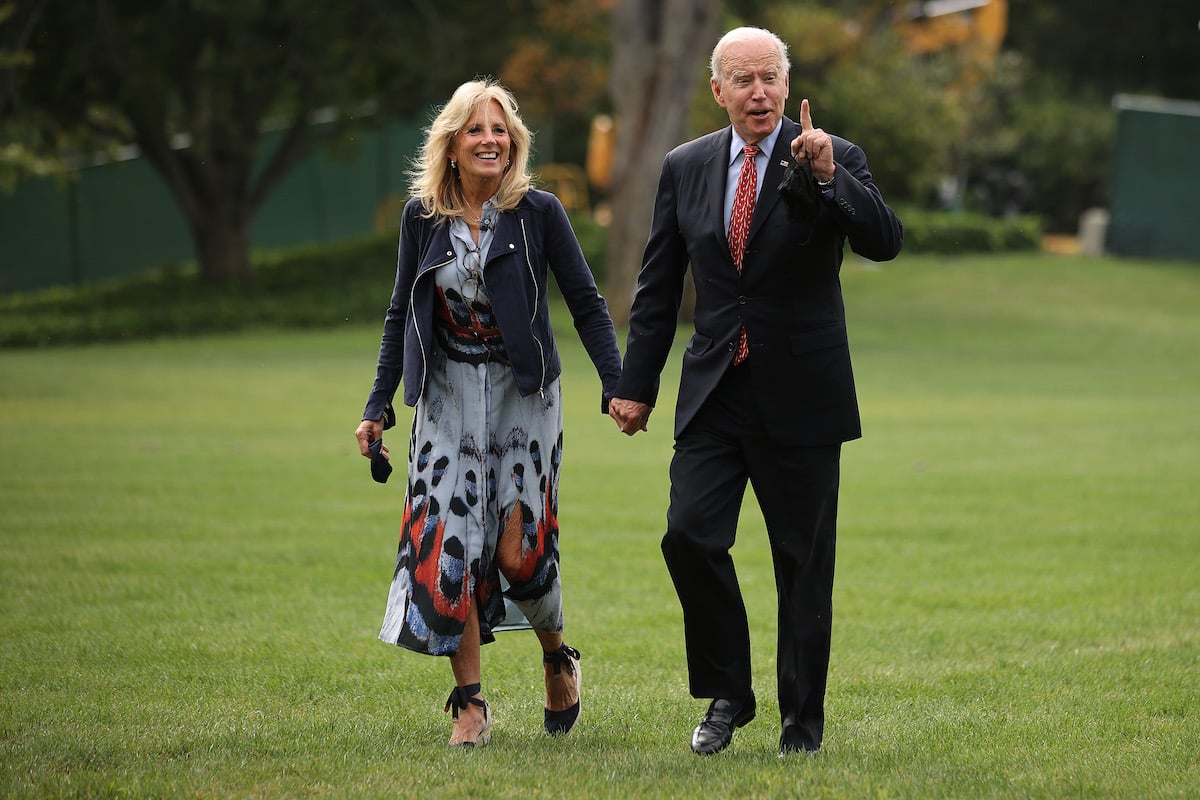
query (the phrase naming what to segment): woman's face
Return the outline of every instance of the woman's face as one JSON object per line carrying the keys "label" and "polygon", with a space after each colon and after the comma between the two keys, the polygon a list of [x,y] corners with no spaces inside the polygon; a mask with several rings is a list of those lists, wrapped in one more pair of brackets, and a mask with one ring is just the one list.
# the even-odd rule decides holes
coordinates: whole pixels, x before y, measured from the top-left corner
{"label": "woman's face", "polygon": [[492,99],[477,106],[464,126],[455,135],[451,144],[450,158],[454,161],[463,181],[487,182],[497,180],[503,176],[509,160],[511,141],[502,109],[498,101]]}

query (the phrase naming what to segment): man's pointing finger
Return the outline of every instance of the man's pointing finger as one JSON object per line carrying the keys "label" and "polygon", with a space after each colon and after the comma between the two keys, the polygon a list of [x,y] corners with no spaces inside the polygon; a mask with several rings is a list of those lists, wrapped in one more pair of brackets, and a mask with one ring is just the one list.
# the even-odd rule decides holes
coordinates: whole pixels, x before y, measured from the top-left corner
{"label": "man's pointing finger", "polygon": [[810,106],[808,99],[806,98],[802,100],[800,110],[800,124],[803,132],[804,131],[812,130],[814,126],[811,119]]}

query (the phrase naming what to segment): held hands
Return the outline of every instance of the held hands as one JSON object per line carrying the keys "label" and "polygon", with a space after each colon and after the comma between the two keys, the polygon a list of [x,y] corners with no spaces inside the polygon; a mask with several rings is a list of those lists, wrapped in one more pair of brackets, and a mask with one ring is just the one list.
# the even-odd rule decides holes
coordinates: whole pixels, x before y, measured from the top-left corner
{"label": "held hands", "polygon": [[618,398],[611,398],[608,404],[608,412],[615,422],[620,430],[627,435],[632,436],[638,432],[647,430],[647,421],[654,408],[644,403]]}
{"label": "held hands", "polygon": [[831,137],[822,129],[813,127],[809,102],[806,98],[801,103],[800,116],[801,134],[791,141],[791,153],[797,161],[808,160],[814,177],[818,182],[826,183],[833,179],[836,167],[833,158],[833,146]]}

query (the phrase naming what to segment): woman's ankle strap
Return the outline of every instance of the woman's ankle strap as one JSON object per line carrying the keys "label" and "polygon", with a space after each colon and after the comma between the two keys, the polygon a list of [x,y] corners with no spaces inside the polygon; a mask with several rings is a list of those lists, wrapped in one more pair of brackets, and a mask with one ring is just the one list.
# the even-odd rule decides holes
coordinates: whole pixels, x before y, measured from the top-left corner
{"label": "woman's ankle strap", "polygon": [[465,710],[471,704],[486,709],[486,702],[473,696],[481,692],[481,683],[476,683],[462,686],[457,686],[451,691],[444,708],[444,712],[452,712],[453,719],[457,719],[459,710]]}

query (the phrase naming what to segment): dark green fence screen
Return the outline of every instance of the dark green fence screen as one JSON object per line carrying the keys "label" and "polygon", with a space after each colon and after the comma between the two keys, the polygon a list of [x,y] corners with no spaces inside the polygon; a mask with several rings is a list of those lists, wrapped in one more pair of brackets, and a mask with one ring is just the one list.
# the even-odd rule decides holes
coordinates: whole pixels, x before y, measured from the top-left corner
{"label": "dark green fence screen", "polygon": [[[10,192],[0,190],[0,293],[93,282],[195,260],[193,242],[181,214],[163,181],[143,159],[135,158],[81,168],[70,177],[27,179]],[[252,246],[271,248],[362,236],[398,218],[397,207],[406,193],[406,169],[420,142],[419,124],[392,122],[377,128],[365,129],[332,150],[320,150],[287,174],[269,197],[253,223]],[[271,152],[274,134],[267,134],[264,151]]]}
{"label": "dark green fence screen", "polygon": [[1115,99],[1117,122],[1112,179],[1111,215],[1107,235],[1107,251],[1119,255],[1179,258],[1200,260],[1200,103],[1121,95]]}

